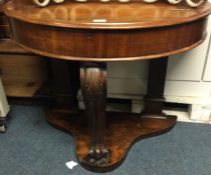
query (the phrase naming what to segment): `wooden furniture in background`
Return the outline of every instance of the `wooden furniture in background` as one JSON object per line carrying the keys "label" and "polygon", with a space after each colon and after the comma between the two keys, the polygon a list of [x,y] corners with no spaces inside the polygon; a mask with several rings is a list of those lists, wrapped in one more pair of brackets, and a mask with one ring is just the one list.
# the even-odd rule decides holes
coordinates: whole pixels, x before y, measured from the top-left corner
{"label": "wooden furniture in background", "polygon": [[[73,108],[71,109],[77,108],[78,104],[76,100],[77,89],[79,85],[79,80],[78,82],[77,75],[79,74],[78,70],[77,63],[72,62],[70,63],[64,60],[51,60],[43,56],[39,56],[24,49],[19,46],[10,39],[10,31],[8,22],[8,18],[3,12],[3,4],[0,4],[0,75],[7,98],[10,104],[21,104],[28,105],[35,104],[59,106],[63,106],[64,109],[66,105],[67,106]],[[7,110],[2,111],[0,121],[0,127],[5,131],[7,121],[6,120],[5,114]],[[62,82],[66,82],[65,84],[60,83]],[[66,73],[70,72],[71,74]]]}
{"label": "wooden furniture in background", "polygon": [[[211,11],[211,5],[207,4],[197,9],[193,9],[183,6],[172,6],[162,2],[153,5],[136,3],[123,4],[115,3],[108,4],[94,3],[80,4],[72,2],[67,2],[58,6],[54,5],[43,8],[35,7],[32,2],[25,0],[16,0],[8,2],[5,6],[5,12],[9,17],[13,39],[22,47],[32,52],[42,55],[54,58],[80,62],[80,76],[82,92],[86,107],[86,111],[80,111],[76,112],[58,109],[52,109],[47,112],[47,120],[53,125],[72,134],[76,141],[76,154],[81,164],[88,169],[95,171],[103,172],[110,171],[122,163],[131,145],[137,140],[161,134],[170,130],[176,123],[176,116],[167,116],[162,113],[164,83],[167,61],[167,57],[173,54],[182,52],[193,48],[202,43],[206,36],[206,25],[207,17]],[[138,114],[111,112],[106,112],[106,82],[107,74],[105,61],[128,61],[149,59],[153,58],[161,58],[151,61],[147,100],[146,101],[146,112],[144,115]]]}
{"label": "wooden furniture in background", "polygon": [[[47,60],[42,59],[40,56],[37,56],[27,51],[16,44],[10,39],[10,31],[8,22],[8,18],[4,15],[3,10],[3,3],[0,6],[0,72],[3,83],[8,97],[23,97],[21,98],[33,97],[36,93],[41,87],[45,80],[47,76],[47,66],[46,68]],[[36,59],[39,57],[41,59]]]}
{"label": "wooden furniture in background", "polygon": [[[73,108],[77,107],[77,103],[75,100],[76,93],[75,88],[77,89],[79,85],[79,81],[77,80],[78,70],[78,64],[73,62],[70,63],[66,61],[60,60],[49,60],[48,58],[39,56],[22,48],[15,43],[10,39],[10,31],[8,22],[8,18],[3,12],[3,4],[0,4],[0,72],[4,87],[8,98],[10,103],[14,104],[34,104],[39,103],[43,104],[42,101],[44,100],[46,105],[52,104],[61,106],[67,105]],[[67,72],[71,72],[70,76]],[[62,82],[66,82],[65,84],[60,83]]]}

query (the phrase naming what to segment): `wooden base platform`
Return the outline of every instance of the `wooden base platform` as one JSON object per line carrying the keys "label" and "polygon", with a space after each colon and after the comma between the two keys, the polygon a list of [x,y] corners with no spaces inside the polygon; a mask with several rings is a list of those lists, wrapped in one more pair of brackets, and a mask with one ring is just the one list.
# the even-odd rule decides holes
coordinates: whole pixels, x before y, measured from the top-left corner
{"label": "wooden base platform", "polygon": [[170,130],[176,123],[176,116],[154,116],[150,115],[142,116],[140,114],[136,114],[116,112],[107,112],[107,126],[105,136],[105,146],[110,150],[109,160],[106,164],[100,165],[90,163],[88,157],[90,145],[91,137],[91,132],[89,129],[89,123],[84,111],[80,111],[77,113],[71,113],[58,111],[54,110],[55,111],[47,111],[47,121],[51,124],[57,128],[62,130],[70,134],[74,137],[75,141],[76,149],[76,155],[80,164],[87,169],[97,172],[105,172],[113,170],[123,162],[131,146],[138,140],[162,134]]}

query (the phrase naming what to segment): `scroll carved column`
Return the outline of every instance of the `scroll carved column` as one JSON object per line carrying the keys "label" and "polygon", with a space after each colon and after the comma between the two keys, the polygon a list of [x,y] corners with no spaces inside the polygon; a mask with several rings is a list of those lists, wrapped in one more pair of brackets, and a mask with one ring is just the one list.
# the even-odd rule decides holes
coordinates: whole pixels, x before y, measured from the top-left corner
{"label": "scroll carved column", "polygon": [[90,126],[91,140],[91,144],[87,158],[89,163],[96,165],[103,165],[108,163],[110,158],[110,152],[107,147],[106,149],[105,142],[106,116],[106,85],[107,80],[106,63],[99,63],[88,62],[84,63],[81,63],[80,70],[80,76],[82,93],[85,104],[86,110],[86,114],[88,115]]}

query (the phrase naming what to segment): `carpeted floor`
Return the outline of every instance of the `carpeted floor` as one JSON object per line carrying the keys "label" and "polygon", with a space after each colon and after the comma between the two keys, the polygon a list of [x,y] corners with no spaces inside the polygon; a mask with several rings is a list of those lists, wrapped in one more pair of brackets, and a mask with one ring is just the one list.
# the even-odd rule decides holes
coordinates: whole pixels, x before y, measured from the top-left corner
{"label": "carpeted floor", "polygon": [[[71,174],[76,175],[91,175],[95,174],[84,169],[79,165],[72,170],[68,169],[65,164],[67,162],[72,160],[76,162],[76,158],[74,154],[74,146],[72,138],[67,134],[55,129],[46,123],[42,108],[36,107],[14,106],[11,111],[10,116],[8,132],[5,134],[0,134],[0,175],[67,175]],[[117,169],[109,173],[104,173],[110,175],[211,175],[211,125],[184,123],[178,123],[176,127],[170,132],[164,135],[143,140],[133,146],[128,155],[124,163]]]}

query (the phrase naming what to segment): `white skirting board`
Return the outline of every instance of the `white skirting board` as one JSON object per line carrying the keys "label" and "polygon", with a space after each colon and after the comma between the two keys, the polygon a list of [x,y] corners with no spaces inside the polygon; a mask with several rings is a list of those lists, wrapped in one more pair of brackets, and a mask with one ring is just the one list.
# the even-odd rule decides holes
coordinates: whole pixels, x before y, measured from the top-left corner
{"label": "white skirting board", "polygon": [[[179,109],[164,110],[164,113],[171,115],[177,115],[179,121],[190,122],[207,123],[211,123],[211,98],[207,98],[191,97],[187,97],[169,96],[165,96],[166,102],[176,103],[185,104],[189,104],[189,108],[188,111],[182,111]],[[144,104],[143,100],[139,99],[141,100],[134,99],[133,101],[132,99],[132,112],[137,112],[137,113],[143,110],[144,108],[143,104]]]}
{"label": "white skirting board", "polygon": [[[171,102],[175,103],[175,101],[178,103],[189,104],[189,110],[185,111],[180,110],[175,108],[173,109],[164,110],[163,112],[169,115],[174,115],[178,116],[178,121],[187,122],[200,123],[204,123],[211,124],[211,99],[203,99],[190,97],[166,96],[166,98],[165,96],[166,102]],[[126,112],[141,113],[144,109],[144,96],[139,95],[119,94],[108,94],[108,97],[112,98],[129,99],[131,100],[131,104],[111,104],[107,105],[107,110],[111,110],[118,111]],[[84,104],[80,94],[79,92],[79,98],[78,96],[79,102],[79,106],[81,109],[85,109]]]}

